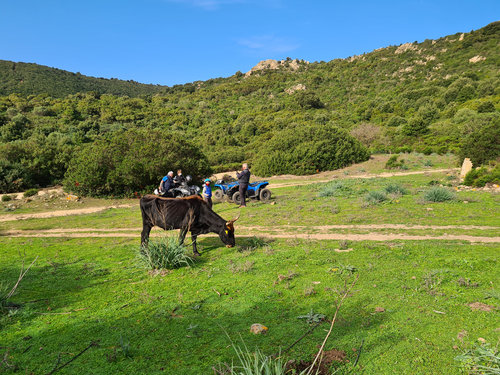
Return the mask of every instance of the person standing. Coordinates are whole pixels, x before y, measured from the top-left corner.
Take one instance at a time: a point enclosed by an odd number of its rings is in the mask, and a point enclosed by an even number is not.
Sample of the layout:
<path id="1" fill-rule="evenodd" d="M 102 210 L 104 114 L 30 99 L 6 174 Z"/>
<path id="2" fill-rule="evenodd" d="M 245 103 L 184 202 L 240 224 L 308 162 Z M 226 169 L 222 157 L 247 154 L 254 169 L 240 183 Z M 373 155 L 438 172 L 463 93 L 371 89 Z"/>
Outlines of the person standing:
<path id="1" fill-rule="evenodd" d="M 212 194 L 211 185 L 210 187 L 211 182 L 208 178 L 204 180 L 204 184 L 202 194 L 204 201 L 208 203 L 209 207 L 212 208 L 212 201 L 211 196 L 212 198 Z"/>
<path id="2" fill-rule="evenodd" d="M 168 191 L 173 188 L 174 188 L 175 182 L 174 184 L 173 177 L 173 171 L 169 171 L 168 173 L 162 180 L 159 187 L 160 194 L 165 197 L 172 197 L 172 194 Z"/>
<path id="3" fill-rule="evenodd" d="M 246 163 L 245 162 L 242 166 L 242 171 L 238 173 L 237 172 L 237 176 L 239 184 L 240 204 L 240 208 L 242 207 L 246 207 L 246 193 L 247 191 L 250 178 L 250 172 Z"/>

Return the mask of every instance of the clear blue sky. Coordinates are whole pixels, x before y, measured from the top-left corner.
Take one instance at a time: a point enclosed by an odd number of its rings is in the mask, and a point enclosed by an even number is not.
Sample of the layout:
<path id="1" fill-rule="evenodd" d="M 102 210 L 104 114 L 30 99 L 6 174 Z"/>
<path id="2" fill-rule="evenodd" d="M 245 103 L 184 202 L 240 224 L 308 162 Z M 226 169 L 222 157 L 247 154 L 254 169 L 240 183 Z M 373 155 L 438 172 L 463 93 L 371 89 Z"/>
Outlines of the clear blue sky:
<path id="1" fill-rule="evenodd" d="M 112 78 L 164 85 L 173 85 L 219 77 L 228 77 L 239 71 L 246 72 L 261 60 L 270 59 L 298 58 L 310 61 L 326 61 L 360 54 L 391 45 L 437 38 L 459 32 L 470 32 L 500 19 L 500 0 L 353 0 L 349 1 L 323 0 L 90 0 L 0 0 L 0 59 L 18 62 L 30 62 L 97 77 Z"/>

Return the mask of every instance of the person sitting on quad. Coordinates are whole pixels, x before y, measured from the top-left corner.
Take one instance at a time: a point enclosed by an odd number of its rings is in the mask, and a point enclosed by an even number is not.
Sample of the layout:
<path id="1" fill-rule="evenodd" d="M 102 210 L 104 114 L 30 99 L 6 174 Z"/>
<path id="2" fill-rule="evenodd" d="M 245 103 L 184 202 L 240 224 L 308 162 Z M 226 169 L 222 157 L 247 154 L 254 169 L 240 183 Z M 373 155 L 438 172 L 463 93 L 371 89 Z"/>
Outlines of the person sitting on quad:
<path id="1" fill-rule="evenodd" d="M 173 197 L 173 195 L 168 191 L 173 188 L 174 188 L 175 182 L 174 184 L 173 175 L 173 171 L 169 171 L 167 175 L 163 177 L 163 178 L 160 184 L 159 189 L 160 195 L 164 197 Z"/>
<path id="2" fill-rule="evenodd" d="M 180 169 L 177 170 L 177 175 L 175 176 L 173 180 L 175 184 L 175 187 L 179 187 L 179 186 L 183 185 L 184 182 L 186 182 L 186 178 L 182 175 L 182 170 Z"/>

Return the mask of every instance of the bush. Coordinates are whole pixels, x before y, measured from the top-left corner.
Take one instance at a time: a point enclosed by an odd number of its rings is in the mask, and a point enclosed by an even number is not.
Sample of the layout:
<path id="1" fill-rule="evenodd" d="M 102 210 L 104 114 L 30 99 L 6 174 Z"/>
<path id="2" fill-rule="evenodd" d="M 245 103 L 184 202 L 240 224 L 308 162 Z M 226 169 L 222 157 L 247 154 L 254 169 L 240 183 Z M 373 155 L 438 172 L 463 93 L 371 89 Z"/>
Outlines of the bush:
<path id="1" fill-rule="evenodd" d="M 460 163 L 463 163 L 464 158 L 470 158 L 472 162 L 475 166 L 479 166 L 483 164 L 487 164 L 489 160 L 494 160 L 500 157 L 500 119 L 493 119 L 489 124 L 468 135 L 464 141 L 458 155 Z"/>
<path id="2" fill-rule="evenodd" d="M 168 133 L 160 130 L 143 129 L 120 132 L 113 135 L 110 140 L 99 140 L 85 147 L 70 163 L 64 179 L 64 186 L 67 191 L 72 191 L 79 195 L 86 196 L 126 196 L 138 192 L 152 192 L 158 185 L 162 177 L 170 170 L 182 169 L 184 173 L 192 175 L 194 181 L 200 181 L 204 177 L 211 174 L 207 159 L 200 149 L 193 145 L 177 134 Z"/>
<path id="3" fill-rule="evenodd" d="M 388 185 L 384 187 L 384 191 L 388 194 L 398 194 L 405 195 L 409 194 L 409 191 L 399 183 L 389 183 Z"/>
<path id="4" fill-rule="evenodd" d="M 173 269 L 192 265 L 194 262 L 192 258 L 187 254 L 187 246 L 184 244 L 179 244 L 178 237 L 176 234 L 169 237 L 165 236 L 158 239 L 150 239 L 146 246 L 139 247 L 137 253 L 137 259 L 139 264 L 149 270 Z"/>
<path id="5" fill-rule="evenodd" d="M 344 130 L 333 125 L 302 125 L 294 124 L 283 130 L 275 133 L 273 137 L 262 145 L 254 161 L 253 170 L 255 174 L 264 177 L 282 174 L 307 175 L 325 171 L 335 170 L 355 163 L 368 160 L 369 154 L 366 148 L 357 140 Z"/>
<path id="6" fill-rule="evenodd" d="M 383 202 L 388 199 L 384 191 L 370 191 L 365 195 L 364 200 L 370 204 L 378 204 Z"/>
<path id="7" fill-rule="evenodd" d="M 424 194 L 424 198 L 426 201 L 433 202 L 442 202 L 449 201 L 455 199 L 455 194 L 454 194 L 446 188 L 434 186 Z"/>
<path id="8" fill-rule="evenodd" d="M 500 184 L 500 165 L 496 165 L 494 168 L 489 170 L 485 167 L 471 170 L 466 175 L 464 180 L 464 184 L 468 186 L 484 187 L 487 183 L 491 183 Z"/>
<path id="9" fill-rule="evenodd" d="M 404 164 L 404 159 L 402 159 L 398 162 L 397 160 L 399 156 L 400 155 L 394 155 L 390 157 L 386 163 L 384 168 L 387 169 L 396 169 L 401 168 Z"/>
<path id="10" fill-rule="evenodd" d="M 38 191 L 38 189 L 34 188 L 32 189 L 26 190 L 23 195 L 25 197 L 30 197 L 36 195 L 37 195 Z"/>
<path id="11" fill-rule="evenodd" d="M 357 190 L 353 189 L 353 185 L 354 185 L 352 180 L 339 180 L 337 181 L 333 181 L 326 184 L 319 190 L 318 196 L 321 197 L 331 197 L 329 196 L 337 197 L 341 196 L 346 197 L 357 194 Z"/>
<path id="12" fill-rule="evenodd" d="M 1 200 L 3 201 L 1 202 L 7 202 L 12 200 L 12 197 L 9 195 L 3 195 Z"/>

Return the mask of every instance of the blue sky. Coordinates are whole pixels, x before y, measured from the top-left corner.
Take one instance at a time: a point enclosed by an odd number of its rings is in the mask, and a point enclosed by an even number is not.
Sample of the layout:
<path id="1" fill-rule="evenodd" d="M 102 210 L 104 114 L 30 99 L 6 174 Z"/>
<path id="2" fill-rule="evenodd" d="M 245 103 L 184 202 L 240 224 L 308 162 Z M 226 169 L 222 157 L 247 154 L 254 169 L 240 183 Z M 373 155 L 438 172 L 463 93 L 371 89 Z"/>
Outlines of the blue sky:
<path id="1" fill-rule="evenodd" d="M 296 1 L 292 0 L 66 0 L 1 0 L 0 5 L 0 59 L 18 62 L 30 62 L 96 77 L 112 78 L 172 86 L 189 82 L 233 75 L 237 71 L 247 72 L 261 60 L 270 59 L 298 58 L 308 61 L 326 61 L 360 54 L 391 45 L 437 38 L 459 32 L 470 32 L 500 19 L 500 0 L 393 0 L 377 1 L 353 0 L 349 1 L 323 0 Z"/>

